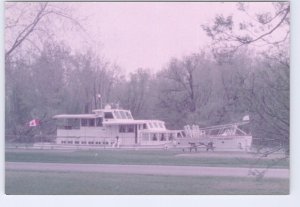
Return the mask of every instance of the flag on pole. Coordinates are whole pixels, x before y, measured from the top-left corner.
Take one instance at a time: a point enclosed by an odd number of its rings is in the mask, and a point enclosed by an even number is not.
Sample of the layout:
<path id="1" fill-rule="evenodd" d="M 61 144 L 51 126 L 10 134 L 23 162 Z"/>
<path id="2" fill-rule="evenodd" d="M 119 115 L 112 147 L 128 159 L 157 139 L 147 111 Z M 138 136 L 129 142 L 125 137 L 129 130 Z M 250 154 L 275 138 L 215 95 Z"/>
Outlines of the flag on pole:
<path id="1" fill-rule="evenodd" d="M 34 127 L 39 126 L 41 122 L 39 121 L 41 120 L 35 119 L 31 120 L 29 123 L 29 127 Z"/>

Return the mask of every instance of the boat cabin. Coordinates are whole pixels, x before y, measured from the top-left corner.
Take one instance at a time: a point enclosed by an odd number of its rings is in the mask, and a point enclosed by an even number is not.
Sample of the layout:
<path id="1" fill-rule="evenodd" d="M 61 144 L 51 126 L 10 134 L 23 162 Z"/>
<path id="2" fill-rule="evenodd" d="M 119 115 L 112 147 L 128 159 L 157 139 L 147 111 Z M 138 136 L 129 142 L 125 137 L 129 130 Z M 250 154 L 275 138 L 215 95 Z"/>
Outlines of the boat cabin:
<path id="1" fill-rule="evenodd" d="M 107 106 L 103 109 L 94 109 L 92 114 L 63 114 L 52 117 L 57 120 L 57 136 L 56 143 L 64 145 L 98 145 L 111 146 L 117 142 L 120 146 L 147 145 L 163 145 L 168 143 L 172 143 L 176 136 L 177 136 L 178 130 L 167 130 L 164 122 L 160 120 L 135 120 L 129 110 L 117 109 L 113 109 L 109 106 Z"/>

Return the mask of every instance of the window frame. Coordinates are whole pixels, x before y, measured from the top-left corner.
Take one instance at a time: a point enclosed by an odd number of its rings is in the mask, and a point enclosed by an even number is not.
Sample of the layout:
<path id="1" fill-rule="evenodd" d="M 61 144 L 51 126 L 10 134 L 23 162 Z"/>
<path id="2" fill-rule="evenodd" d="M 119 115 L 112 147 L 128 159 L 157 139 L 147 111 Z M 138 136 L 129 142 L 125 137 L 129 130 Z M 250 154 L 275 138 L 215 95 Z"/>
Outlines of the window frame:
<path id="1" fill-rule="evenodd" d="M 114 116 L 115 114 L 116 119 L 122 119 L 122 117 L 120 113 L 120 111 L 114 111 Z"/>
<path id="2" fill-rule="evenodd" d="M 88 127 L 95 127 L 95 118 L 89 118 L 88 121 Z M 90 124 L 93 123 L 93 125 Z"/>
<path id="3" fill-rule="evenodd" d="M 158 123 L 159 127 L 163 129 L 164 127 L 163 128 L 163 123 L 160 122 Z"/>
<path id="4" fill-rule="evenodd" d="M 113 112 L 104 112 L 104 118 L 107 119 L 114 119 L 115 118 Z M 107 116 L 109 114 L 112 116 Z"/>
<path id="5" fill-rule="evenodd" d="M 126 125 L 119 125 L 119 133 L 126 133 Z"/>
<path id="6" fill-rule="evenodd" d="M 122 118 L 123 119 L 127 119 L 126 113 L 123 111 L 119 111 Z"/>
<path id="7" fill-rule="evenodd" d="M 152 123 L 150 122 L 148 123 L 149 129 L 150 129 L 154 128 Z"/>
<path id="8" fill-rule="evenodd" d="M 86 118 L 81 118 L 80 123 L 81 127 L 88 127 L 88 119 Z"/>
<path id="9" fill-rule="evenodd" d="M 134 133 L 135 131 L 135 129 L 133 128 L 135 128 L 133 124 L 129 125 L 127 125 L 127 132 L 130 133 Z"/>
<path id="10" fill-rule="evenodd" d="M 127 119 L 133 119 L 133 118 L 130 112 L 129 111 L 125 111 L 125 113 L 127 117 Z"/>
<path id="11" fill-rule="evenodd" d="M 103 127 L 103 117 L 97 117 L 95 120 L 95 127 Z M 100 125 L 98 124 L 100 123 Z M 100 119 L 100 122 L 99 121 Z"/>

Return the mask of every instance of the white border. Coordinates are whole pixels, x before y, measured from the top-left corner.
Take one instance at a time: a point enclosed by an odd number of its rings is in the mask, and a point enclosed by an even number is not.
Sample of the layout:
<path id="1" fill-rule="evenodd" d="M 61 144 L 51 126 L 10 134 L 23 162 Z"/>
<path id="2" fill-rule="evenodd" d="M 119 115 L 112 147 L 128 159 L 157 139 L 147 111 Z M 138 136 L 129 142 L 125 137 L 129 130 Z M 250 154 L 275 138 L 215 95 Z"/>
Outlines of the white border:
<path id="1" fill-rule="evenodd" d="M 300 14 L 296 12 L 296 8 L 300 8 L 300 2 L 296 0 L 291 0 L 291 14 L 292 18 L 291 27 L 291 102 L 291 137 L 291 188 L 290 195 L 274 196 L 240 196 L 236 195 L 230 196 L 219 196 L 215 195 L 205 196 L 8 196 L 4 195 L 4 107 L 4 32 L 4 19 L 3 0 L 1 0 L 0 12 L 1 16 L 1 38 L 0 47 L 2 48 L 0 61 L 1 65 L 0 76 L 0 112 L 1 116 L 0 123 L 0 133 L 1 133 L 0 146 L 0 206 L 11 207 L 19 206 L 34 207 L 39 207 L 67 206 L 80 207 L 83 205 L 91 207 L 108 206 L 119 206 L 128 207 L 141 206 L 145 207 L 152 206 L 186 206 L 191 207 L 205 205 L 212 207 L 220 206 L 225 207 L 284 207 L 295 207 L 300 194 L 299 187 L 300 164 L 299 163 L 300 154 L 298 150 L 300 146 L 300 132 L 297 128 L 300 121 L 300 94 L 297 90 L 300 85 L 300 69 L 295 66 L 300 66 L 300 24 L 296 22 L 300 18 Z"/>

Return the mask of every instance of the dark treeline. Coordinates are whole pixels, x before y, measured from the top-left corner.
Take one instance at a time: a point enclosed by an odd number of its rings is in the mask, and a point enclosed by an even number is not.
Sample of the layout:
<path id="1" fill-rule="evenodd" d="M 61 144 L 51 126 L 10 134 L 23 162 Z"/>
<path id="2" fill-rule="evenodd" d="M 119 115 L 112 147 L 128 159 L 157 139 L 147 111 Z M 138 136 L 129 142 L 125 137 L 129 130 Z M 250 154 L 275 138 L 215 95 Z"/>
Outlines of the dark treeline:
<path id="1" fill-rule="evenodd" d="M 13 34 L 11 47 L 6 48 L 5 55 L 5 85 L 6 89 L 5 98 L 5 127 L 6 139 L 28 137 L 32 137 L 37 134 L 55 135 L 55 125 L 52 116 L 63 113 L 90 113 L 94 109 L 109 104 L 114 104 L 126 109 L 130 109 L 135 118 L 148 119 L 160 119 L 166 122 L 167 127 L 171 129 L 182 129 L 185 124 L 197 124 L 202 127 L 239 121 L 246 115 L 250 115 L 251 132 L 255 138 L 271 140 L 279 140 L 288 151 L 289 141 L 289 73 L 289 3 L 273 3 L 273 11 L 258 14 L 248 22 L 239 22 L 231 16 L 216 16 L 215 21 L 208 25 L 202 25 L 208 36 L 212 38 L 210 50 L 202 51 L 179 58 L 172 58 L 164 68 L 154 73 L 150 69 L 140 68 L 129 74 L 122 73 L 121 66 L 114 65 L 96 55 L 92 50 L 85 52 L 75 52 L 63 42 L 58 42 L 50 36 L 36 44 L 40 37 L 44 37 L 40 32 L 45 30 L 51 23 L 50 18 L 58 18 L 56 14 L 65 14 L 58 16 L 74 21 L 68 10 L 55 7 L 48 3 L 37 3 L 24 24 L 19 24 L 20 19 L 14 20 L 14 15 L 7 17 L 5 30 L 7 34 Z M 37 128 L 25 126 L 31 119 L 41 119 L 42 126 Z M 242 13 L 249 15 L 246 4 L 240 3 L 237 9 Z M 272 33 L 284 34 L 283 39 L 275 40 Z M 259 48 L 249 47 L 254 44 L 262 43 L 267 46 Z M 9 4 L 7 9 L 14 9 L 20 5 Z M 51 32 L 57 27 L 53 24 Z"/>
<path id="2" fill-rule="evenodd" d="M 246 115 L 250 114 L 252 133 L 257 137 L 277 138 L 288 134 L 289 96 L 288 80 L 289 76 L 289 68 L 279 64 L 272 65 L 265 59 L 258 57 L 250 58 L 250 51 L 244 51 L 238 54 L 228 63 L 219 64 L 204 53 L 194 54 L 179 59 L 173 58 L 165 68 L 154 74 L 149 70 L 139 68 L 127 77 L 121 73 L 119 68 L 104 61 L 91 52 L 87 52 L 83 54 L 71 54 L 70 49 L 63 44 L 46 44 L 43 48 L 41 54 L 30 61 L 26 59 L 20 59 L 6 63 L 6 134 L 15 135 L 38 133 L 25 125 L 27 122 L 35 118 L 43 120 L 41 128 L 45 134 L 52 134 L 56 131 L 51 116 L 62 113 L 91 113 L 92 110 L 108 103 L 118 105 L 123 108 L 131 110 L 135 118 L 150 119 L 163 119 L 171 129 L 182 129 L 185 124 L 197 124 L 203 127 L 218 124 L 222 124 L 239 121 Z M 101 93 L 101 100 L 97 95 Z"/>

